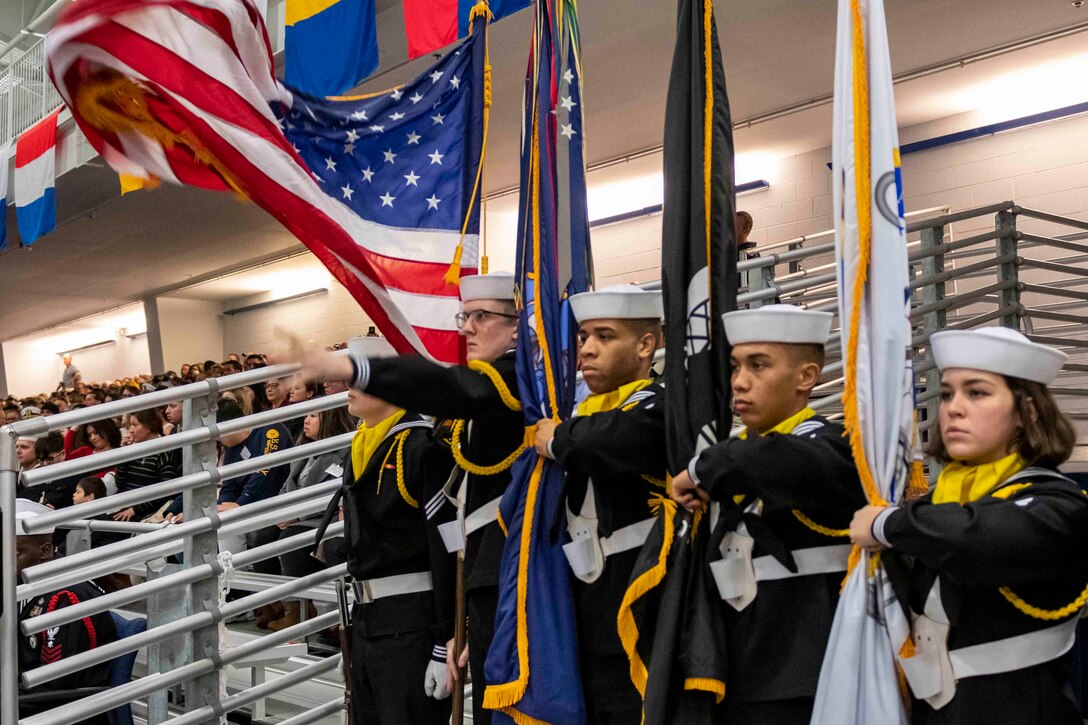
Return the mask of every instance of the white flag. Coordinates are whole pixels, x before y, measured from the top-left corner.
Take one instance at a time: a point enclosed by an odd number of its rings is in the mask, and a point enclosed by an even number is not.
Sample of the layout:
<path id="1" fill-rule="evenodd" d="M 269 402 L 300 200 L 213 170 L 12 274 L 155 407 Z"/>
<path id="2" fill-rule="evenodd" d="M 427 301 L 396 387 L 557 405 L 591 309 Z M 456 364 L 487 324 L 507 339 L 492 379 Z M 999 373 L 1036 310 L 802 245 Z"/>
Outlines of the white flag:
<path id="1" fill-rule="evenodd" d="M 870 503 L 898 503 L 910 482 L 916 444 L 912 363 L 910 353 L 910 292 L 896 121 L 883 0 L 839 0 L 833 144 L 833 184 L 842 350 L 845 364 L 845 417 L 861 479 Z M 880 563 L 867 554 L 856 559 L 840 598 L 820 676 L 812 724 L 817 725 L 891 725 L 908 722 L 896 672 L 895 656 L 909 637 L 908 623 Z"/>

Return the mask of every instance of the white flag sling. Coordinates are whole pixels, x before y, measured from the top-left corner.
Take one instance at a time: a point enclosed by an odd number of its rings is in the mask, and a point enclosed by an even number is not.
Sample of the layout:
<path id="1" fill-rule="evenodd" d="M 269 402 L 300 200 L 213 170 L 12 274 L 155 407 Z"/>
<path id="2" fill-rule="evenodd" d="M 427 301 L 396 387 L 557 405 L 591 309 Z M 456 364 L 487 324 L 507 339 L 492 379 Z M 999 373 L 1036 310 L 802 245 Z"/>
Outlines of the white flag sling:
<path id="1" fill-rule="evenodd" d="M 845 366 L 844 414 L 860 476 L 871 504 L 900 502 L 911 479 L 916 439 L 910 342 L 908 264 L 903 217 L 896 118 L 882 0 L 839 0 L 833 143 L 833 181 L 841 334 Z M 908 623 L 877 557 L 856 552 L 839 602 L 820 676 L 812 724 L 821 725 L 907 723 L 894 657 L 909 637 Z"/>

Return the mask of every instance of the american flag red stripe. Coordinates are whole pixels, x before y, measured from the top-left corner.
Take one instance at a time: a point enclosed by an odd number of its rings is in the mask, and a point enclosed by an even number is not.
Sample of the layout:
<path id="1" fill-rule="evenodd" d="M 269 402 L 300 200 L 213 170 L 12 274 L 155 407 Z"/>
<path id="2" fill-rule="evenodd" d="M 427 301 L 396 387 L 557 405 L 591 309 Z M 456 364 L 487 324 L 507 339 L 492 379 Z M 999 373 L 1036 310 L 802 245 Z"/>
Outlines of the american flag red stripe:
<path id="1" fill-rule="evenodd" d="M 291 108 L 297 99 L 274 77 L 270 45 L 260 15 L 249 0 L 85 0 L 67 7 L 47 41 L 49 74 L 90 142 L 118 172 L 218 190 L 236 187 L 292 231 L 349 291 L 399 352 L 417 351 L 444 362 L 457 362 L 461 352 L 454 317 L 459 308 L 457 288 L 444 280 L 458 244 L 462 242 L 461 274 L 475 274 L 478 239 L 475 228 L 462 239 L 459 230 L 399 228 L 360 217 L 346 204 L 322 191 L 319 180 L 284 134 L 271 104 Z M 130 79 L 141 89 L 156 132 L 120 128 L 101 123 L 93 108 L 77 108 L 75 99 L 110 77 Z M 199 144 L 163 143 L 161 132 L 196 140 Z"/>

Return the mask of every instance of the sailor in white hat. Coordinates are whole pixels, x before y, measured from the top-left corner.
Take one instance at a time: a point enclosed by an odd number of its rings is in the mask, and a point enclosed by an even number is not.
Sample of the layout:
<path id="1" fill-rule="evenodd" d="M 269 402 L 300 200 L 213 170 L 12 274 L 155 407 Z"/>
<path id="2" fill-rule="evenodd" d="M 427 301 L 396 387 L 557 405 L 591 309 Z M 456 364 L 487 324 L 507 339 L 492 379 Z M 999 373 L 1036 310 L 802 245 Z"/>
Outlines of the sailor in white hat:
<path id="1" fill-rule="evenodd" d="M 944 466 L 932 491 L 899 507 L 866 506 L 857 512 L 849 530 L 855 543 L 866 548 L 889 548 L 882 557 L 891 572 L 903 572 L 904 605 L 912 606 L 915 656 L 899 661 L 916 697 L 915 715 L 930 723 L 1041 722 L 1079 725 L 1082 716 L 1068 688 L 1068 655 L 1074 641 L 1088 573 L 1088 497 L 1081 486 L 1056 471 L 1073 453 L 1076 432 L 1046 386 L 1054 382 L 1068 356 L 1064 352 L 1033 342 L 1014 329 L 993 328 L 935 333 L 930 342 L 934 359 L 941 372 L 939 430 L 927 453 Z"/>
<path id="2" fill-rule="evenodd" d="M 624 285 L 572 296 L 571 307 L 579 326 L 579 366 L 591 394 L 579 405 L 573 417 L 559 424 L 543 419 L 536 428 L 535 447 L 543 455 L 555 458 L 566 472 L 569 543 L 563 548 L 575 577 L 575 597 L 582 676 L 589 722 L 640 722 L 643 701 L 631 682 L 629 663 L 615 622 L 642 544 L 653 521 L 648 503 L 653 493 L 664 493 L 653 481 L 665 481 L 664 389 L 650 379 L 650 368 L 661 339 L 662 298 L 660 292 Z"/>
<path id="3" fill-rule="evenodd" d="M 118 638 L 112 615 L 107 610 L 57 627 L 18 636 L 18 660 L 20 673 L 111 643 Z M 50 507 L 24 499 L 16 499 L 15 509 L 16 529 L 16 567 L 19 577 L 26 568 L 54 559 L 53 526 L 47 526 L 30 532 L 25 526 L 42 516 L 55 513 Z M 20 621 L 86 601 L 102 595 L 103 591 L 91 582 L 80 582 L 33 597 L 21 605 L 19 616 Z M 44 691 L 59 689 L 63 691 L 86 687 L 104 687 L 109 685 L 111 663 L 107 661 L 77 671 L 40 689 Z M 50 709 L 69 701 L 59 692 L 57 698 L 34 704 L 20 702 L 19 713 L 20 719 Z M 79 722 L 108 725 L 109 719 L 103 714 Z M 36 693 L 38 689 L 20 689 L 20 693 Z"/>
<path id="4" fill-rule="evenodd" d="M 460 278 L 461 309 L 454 320 L 465 338 L 467 365 L 442 366 L 415 354 L 389 358 L 349 344 L 349 358 L 329 356 L 304 362 L 303 376 L 348 380 L 355 389 L 403 408 L 451 422 L 455 456 L 460 470 L 448 494 L 462 508 L 464 525 L 443 526 L 443 538 L 450 551 L 463 551 L 465 595 L 469 624 L 467 652 L 453 653 L 452 639 L 435 650 L 447 653 L 450 676 L 462 677 L 465 666 L 470 665 L 475 691 L 481 694 L 486 686 L 483 664 L 493 635 L 498 593 L 499 566 L 505 538 L 496 516 L 498 502 L 511 481 L 511 468 L 524 440 L 524 418 L 517 401 L 515 351 L 518 329 L 514 276 L 506 271 Z M 441 508 L 447 497 L 441 496 L 426 504 L 436 524 L 455 518 L 452 506 Z M 431 667 L 426 677 L 427 692 L 437 699 L 449 693 L 444 679 Z M 483 696 L 474 698 L 473 722 L 489 724 L 492 712 L 482 707 Z M 361 338 L 364 345 L 372 338 Z"/>
<path id="5" fill-rule="evenodd" d="M 709 499 L 721 505 L 720 530 L 725 532 L 718 559 L 709 565 L 722 600 L 731 676 L 724 703 L 729 723 L 809 723 L 817 682 L 850 549 L 842 534 L 853 511 L 866 501 L 843 427 L 820 416 L 809 405 L 809 398 L 820 377 L 833 314 L 777 304 L 723 314 L 725 332 L 731 346 L 731 385 L 734 408 L 745 428 L 738 434 L 703 451 L 672 482 L 674 499 L 693 510 Z"/>

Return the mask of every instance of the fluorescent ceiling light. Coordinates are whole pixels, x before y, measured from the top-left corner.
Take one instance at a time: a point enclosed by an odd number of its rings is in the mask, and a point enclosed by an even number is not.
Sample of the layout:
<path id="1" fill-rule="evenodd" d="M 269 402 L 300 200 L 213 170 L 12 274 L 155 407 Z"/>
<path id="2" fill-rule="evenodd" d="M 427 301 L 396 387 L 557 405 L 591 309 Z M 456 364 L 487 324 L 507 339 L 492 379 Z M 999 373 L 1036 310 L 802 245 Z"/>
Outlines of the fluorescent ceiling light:
<path id="1" fill-rule="evenodd" d="M 255 303 L 222 311 L 226 315 L 232 315 L 256 310 L 283 303 L 328 293 L 328 288 L 321 288 L 304 291 L 299 293 Z"/>
<path id="2" fill-rule="evenodd" d="M 55 352 L 56 356 L 62 356 L 66 354 L 78 352 L 109 345 L 116 344 L 116 339 L 105 339 L 76 347 Z"/>

